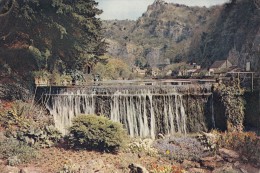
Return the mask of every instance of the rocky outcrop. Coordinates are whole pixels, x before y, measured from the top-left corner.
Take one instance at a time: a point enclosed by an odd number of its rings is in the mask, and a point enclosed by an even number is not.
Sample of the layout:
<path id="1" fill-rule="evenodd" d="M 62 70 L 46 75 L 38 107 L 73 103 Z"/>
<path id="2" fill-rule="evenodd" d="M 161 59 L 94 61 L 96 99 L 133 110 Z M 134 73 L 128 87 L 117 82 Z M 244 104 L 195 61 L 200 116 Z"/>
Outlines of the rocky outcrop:
<path id="1" fill-rule="evenodd" d="M 234 151 L 223 148 L 221 148 L 220 150 L 219 148 L 219 153 L 221 157 L 225 160 L 229 162 L 233 162 L 238 161 L 240 157 L 238 153 Z"/>
<path id="2" fill-rule="evenodd" d="M 234 3 L 229 3 L 225 4 L 221 10 L 221 13 L 215 15 L 215 19 L 211 21 L 209 27 L 205 29 L 203 33 L 199 34 L 195 41 L 193 40 L 190 48 L 190 52 L 189 57 L 194 61 L 198 61 L 203 62 L 203 66 L 209 66 L 216 60 L 224 60 L 230 58 L 232 62 L 235 54 L 237 61 L 236 65 L 243 69 L 245 69 L 247 61 L 251 63 L 251 70 L 258 71 L 260 63 L 259 58 L 260 28 L 260 22 L 259 18 L 260 14 L 259 10 L 253 0 L 238 0 Z"/>
<path id="3" fill-rule="evenodd" d="M 169 59 L 171 63 L 181 61 L 190 61 L 200 63 L 205 67 L 209 67 L 214 61 L 228 59 L 244 70 L 247 62 L 251 62 L 251 69 L 257 71 L 260 66 L 259 56 L 260 52 L 259 47 L 260 41 L 259 2 L 250 0 L 237 0 L 236 3 L 227 3 L 222 6 L 216 6 L 211 8 L 201 7 L 192 7 L 160 1 L 156 1 L 148 7 L 146 12 L 136 21 L 104 21 L 106 28 L 105 37 L 110 40 L 109 43 L 114 43 L 109 46 L 108 53 L 113 56 L 117 56 L 126 60 L 132 65 L 138 60 L 144 60 L 143 65 L 148 64 L 151 66 L 155 66 L 161 63 L 164 59 Z M 129 46 L 134 48 L 135 52 L 127 51 Z"/>
<path id="4" fill-rule="evenodd" d="M 110 55 L 120 57 L 133 65 L 136 60 L 145 59 L 142 65 L 148 64 L 153 67 L 154 67 L 163 62 L 163 60 L 169 59 L 172 62 L 178 61 L 183 58 L 185 58 L 188 52 L 192 38 L 203 30 L 199 28 L 205 27 L 211 18 L 211 10 L 206 8 L 192 7 L 160 1 L 155 1 L 153 4 L 149 5 L 146 12 L 136 21 L 131 21 L 127 20 L 121 21 L 116 20 L 103 22 L 106 28 L 105 35 L 109 44 L 108 52 Z"/>

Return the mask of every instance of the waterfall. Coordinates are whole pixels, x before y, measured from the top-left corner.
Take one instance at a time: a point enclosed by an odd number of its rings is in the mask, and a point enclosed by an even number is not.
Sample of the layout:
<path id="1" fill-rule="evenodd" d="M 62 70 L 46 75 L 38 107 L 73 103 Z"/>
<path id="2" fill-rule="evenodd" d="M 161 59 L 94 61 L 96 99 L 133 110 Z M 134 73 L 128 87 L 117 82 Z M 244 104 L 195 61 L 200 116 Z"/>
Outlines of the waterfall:
<path id="1" fill-rule="evenodd" d="M 102 114 L 117 122 L 121 122 L 127 130 L 130 136 L 139 136 L 143 138 L 149 137 L 154 139 L 159 133 L 168 134 L 180 133 L 187 134 L 187 117 L 186 109 L 184 105 L 184 98 L 182 94 L 173 89 L 164 91 L 154 91 L 148 88 L 133 90 L 130 91 L 126 89 L 116 90 L 103 90 L 97 91 L 92 89 L 76 88 L 69 91 L 65 90 L 59 92 L 61 93 L 51 95 L 51 99 L 46 106 L 54 118 L 55 126 L 65 135 L 67 132 L 68 127 L 72 126 L 72 119 L 78 115 L 83 114 Z"/>
<path id="2" fill-rule="evenodd" d="M 211 106 L 211 115 L 212 123 L 212 127 L 215 128 L 216 126 L 215 120 L 214 109 L 214 96 L 213 95 L 215 94 L 212 94 L 211 99 L 211 103 L 210 101 L 211 105 L 210 108 Z"/>

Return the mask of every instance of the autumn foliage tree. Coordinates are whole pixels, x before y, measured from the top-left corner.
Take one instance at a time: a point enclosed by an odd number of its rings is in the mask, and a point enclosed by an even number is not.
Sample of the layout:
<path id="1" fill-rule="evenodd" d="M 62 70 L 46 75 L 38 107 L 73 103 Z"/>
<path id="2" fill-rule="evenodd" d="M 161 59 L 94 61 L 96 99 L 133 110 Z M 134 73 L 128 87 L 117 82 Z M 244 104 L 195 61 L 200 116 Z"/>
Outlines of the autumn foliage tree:
<path id="1" fill-rule="evenodd" d="M 46 69 L 50 71 L 56 70 L 61 71 L 72 69 L 82 70 L 85 64 L 93 64 L 99 61 L 99 55 L 102 55 L 105 51 L 106 46 L 102 34 L 101 21 L 96 16 L 103 12 L 96 7 L 98 3 L 93 0 L 79 0 L 75 1 L 71 0 L 0 0 L 0 60 L 10 65 L 12 69 L 18 72 L 22 71 L 26 73 L 30 70 L 35 70 Z"/>
<path id="2" fill-rule="evenodd" d="M 124 79 L 128 79 L 130 78 L 132 73 L 130 67 L 130 66 L 120 59 L 116 58 L 111 58 L 113 57 L 106 56 L 107 62 L 105 63 L 97 63 L 95 67 L 94 68 L 94 73 L 99 74 L 102 79 L 105 80 L 109 80 Z"/>

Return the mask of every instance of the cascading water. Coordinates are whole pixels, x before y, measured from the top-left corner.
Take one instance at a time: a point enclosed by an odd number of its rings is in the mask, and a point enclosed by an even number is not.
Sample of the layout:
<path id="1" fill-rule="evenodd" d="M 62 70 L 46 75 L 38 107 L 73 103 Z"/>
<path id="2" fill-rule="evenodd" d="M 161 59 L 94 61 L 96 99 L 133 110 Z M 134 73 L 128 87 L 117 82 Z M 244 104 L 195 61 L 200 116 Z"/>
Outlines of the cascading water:
<path id="1" fill-rule="evenodd" d="M 212 127 L 215 128 L 216 126 L 215 120 L 214 109 L 214 96 L 213 95 L 215 94 L 212 94 L 211 99 L 211 113 L 212 123 Z"/>
<path id="2" fill-rule="evenodd" d="M 167 134 L 182 133 L 187 134 L 187 118 L 184 101 L 183 94 L 179 93 L 175 89 L 155 91 L 148 87 L 141 89 L 133 89 L 130 91 L 127 89 L 107 89 L 98 91 L 92 89 L 76 88 L 70 91 L 61 91 L 60 93 L 51 95 L 51 99 L 46 106 L 54 118 L 55 125 L 63 134 L 67 134 L 67 128 L 72 125 L 72 119 L 76 116 L 82 114 L 97 114 L 104 115 L 117 122 L 121 122 L 127 130 L 130 136 L 150 137 L 154 139 L 159 133 Z"/>

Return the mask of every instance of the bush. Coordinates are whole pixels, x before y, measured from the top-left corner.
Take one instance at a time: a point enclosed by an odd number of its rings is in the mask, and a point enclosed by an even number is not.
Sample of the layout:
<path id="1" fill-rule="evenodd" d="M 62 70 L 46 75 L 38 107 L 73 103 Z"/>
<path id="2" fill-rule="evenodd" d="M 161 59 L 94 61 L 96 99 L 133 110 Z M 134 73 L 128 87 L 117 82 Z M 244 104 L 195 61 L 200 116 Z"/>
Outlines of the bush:
<path id="1" fill-rule="evenodd" d="M 114 122 L 105 117 L 101 116 L 93 115 L 81 115 L 75 118 L 74 118 L 72 127 L 70 127 L 68 141 L 71 147 L 78 149 L 92 149 L 100 151 L 115 152 L 117 152 L 124 144 L 126 133 L 125 131 L 120 123 Z"/>
<path id="2" fill-rule="evenodd" d="M 53 126 L 50 118 L 47 114 L 38 107 L 22 101 L 17 101 L 13 102 L 8 102 L 3 104 L 3 106 L 0 106 L 0 125 L 5 128 L 6 132 L 6 136 L 15 138 L 28 144 L 32 146 L 41 147 L 50 147 L 56 144 L 62 136 L 60 132 Z"/>
<path id="3" fill-rule="evenodd" d="M 59 141 L 62 137 L 62 135 L 54 126 L 50 125 L 51 126 L 46 126 L 42 128 L 34 128 L 20 129 L 19 131 L 12 133 L 12 136 L 20 140 L 21 141 L 25 142 L 25 143 L 35 147 L 39 147 L 43 148 L 55 146 Z"/>
<path id="4" fill-rule="evenodd" d="M 4 100 L 2 106 L 0 103 L 0 125 L 6 129 L 7 129 L 28 128 L 33 126 L 42 128 L 47 125 L 53 124 L 52 121 L 53 121 L 51 116 L 41 107 L 40 106 L 25 102 L 20 100 L 17 100 L 13 102 L 4 102 Z"/>
<path id="5" fill-rule="evenodd" d="M 153 145 L 153 140 L 149 139 L 133 139 L 132 142 L 131 140 L 127 146 L 126 151 L 127 152 L 142 154 L 145 154 L 151 156 L 157 156 L 158 152 L 152 145 Z"/>
<path id="6" fill-rule="evenodd" d="M 259 167 L 260 165 L 260 137 L 258 136 L 253 132 L 225 132 L 227 133 L 222 133 L 221 136 L 219 143 L 220 147 L 223 147 L 235 150 L 236 151 L 247 160 L 244 161 L 247 161 Z"/>
<path id="7" fill-rule="evenodd" d="M 18 140 L 12 138 L 8 138 L 0 142 L 0 159 L 7 159 L 9 165 L 13 166 L 19 164 L 23 163 L 27 163 L 31 160 L 37 158 L 37 153 L 35 149 L 31 147 L 30 147 L 23 143 L 18 141 Z"/>

